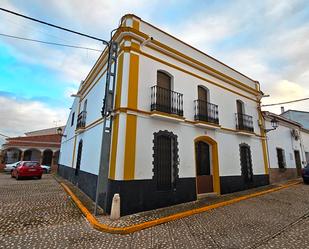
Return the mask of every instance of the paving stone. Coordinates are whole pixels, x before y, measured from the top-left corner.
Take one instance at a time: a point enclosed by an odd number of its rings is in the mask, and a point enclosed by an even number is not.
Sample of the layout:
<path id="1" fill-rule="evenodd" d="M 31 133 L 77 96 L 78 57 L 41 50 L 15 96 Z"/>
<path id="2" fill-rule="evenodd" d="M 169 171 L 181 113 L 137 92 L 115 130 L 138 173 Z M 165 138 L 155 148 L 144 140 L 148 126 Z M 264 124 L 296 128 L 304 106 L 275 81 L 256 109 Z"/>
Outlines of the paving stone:
<path id="1" fill-rule="evenodd" d="M 0 174 L 0 248 L 75 248 L 157 248 L 257 248 L 309 248 L 309 185 L 302 184 L 289 188 L 227 206 L 174 221 L 127 235 L 120 235 L 104 233 L 93 229 L 55 179 L 50 175 L 44 175 L 41 180 L 25 180 L 17 181 L 6 174 Z M 125 217 L 122 221 L 108 221 L 114 225 L 122 226 L 126 224 L 133 224 L 139 221 L 157 218 L 159 211 L 163 211 L 160 215 L 176 212 L 171 208 Z M 195 203 L 180 205 L 180 210 L 196 207 Z M 225 199 L 232 198 L 233 195 L 224 197 Z M 233 196 L 241 195 L 240 192 Z"/>

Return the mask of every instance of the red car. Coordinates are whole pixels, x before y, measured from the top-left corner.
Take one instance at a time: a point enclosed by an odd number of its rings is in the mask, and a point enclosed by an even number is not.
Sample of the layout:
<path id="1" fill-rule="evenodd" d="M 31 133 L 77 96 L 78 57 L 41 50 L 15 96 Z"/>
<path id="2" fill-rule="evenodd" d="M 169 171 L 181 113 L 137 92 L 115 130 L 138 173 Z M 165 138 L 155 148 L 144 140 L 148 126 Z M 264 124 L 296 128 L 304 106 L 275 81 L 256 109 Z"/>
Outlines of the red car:
<path id="1" fill-rule="evenodd" d="M 16 180 L 18 180 L 22 177 L 35 177 L 39 179 L 41 179 L 43 173 L 43 169 L 40 164 L 40 163 L 33 161 L 22 161 L 18 164 L 17 164 L 11 172 L 11 176 L 16 178 Z"/>

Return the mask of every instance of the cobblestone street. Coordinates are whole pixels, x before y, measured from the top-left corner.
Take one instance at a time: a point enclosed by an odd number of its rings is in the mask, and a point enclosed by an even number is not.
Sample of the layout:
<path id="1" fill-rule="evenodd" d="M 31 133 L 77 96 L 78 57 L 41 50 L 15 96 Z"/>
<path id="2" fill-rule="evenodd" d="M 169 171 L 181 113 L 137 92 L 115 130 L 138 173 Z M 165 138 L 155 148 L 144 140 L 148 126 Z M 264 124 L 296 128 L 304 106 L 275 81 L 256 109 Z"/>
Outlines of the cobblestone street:
<path id="1" fill-rule="evenodd" d="M 200 214 L 188 217 L 127 235 L 117 235 L 99 232 L 92 228 L 78 210 L 63 189 L 51 175 L 44 175 L 42 180 L 25 180 L 17 181 L 6 174 L 0 174 L 0 248 L 178 248 L 309 248 L 309 185 L 300 184 L 286 189 Z"/>

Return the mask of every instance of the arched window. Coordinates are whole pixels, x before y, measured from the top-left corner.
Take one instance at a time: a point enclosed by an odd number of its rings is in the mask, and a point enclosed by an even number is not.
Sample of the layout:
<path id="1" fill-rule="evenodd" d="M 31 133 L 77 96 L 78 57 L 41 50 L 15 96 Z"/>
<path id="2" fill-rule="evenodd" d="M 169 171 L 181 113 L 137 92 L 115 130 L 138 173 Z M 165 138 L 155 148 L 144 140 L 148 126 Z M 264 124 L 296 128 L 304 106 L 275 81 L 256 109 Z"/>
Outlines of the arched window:
<path id="1" fill-rule="evenodd" d="M 244 143 L 240 144 L 240 155 L 241 171 L 242 175 L 244 178 L 245 182 L 252 182 L 253 180 L 253 172 L 252 165 L 251 150 L 249 145 Z"/>
<path id="2" fill-rule="evenodd" d="M 78 146 L 77 158 L 76 162 L 75 175 L 77 176 L 79 174 L 81 161 L 82 151 L 83 144 L 83 140 L 80 140 Z"/>
<path id="3" fill-rule="evenodd" d="M 171 113 L 172 105 L 172 97 L 171 86 L 171 76 L 166 73 L 161 71 L 157 71 L 157 81 L 156 102 L 158 110 L 163 112 L 170 113 Z"/>
<path id="4" fill-rule="evenodd" d="M 172 190 L 176 188 L 176 180 L 178 177 L 178 149 L 177 136 L 171 132 L 165 131 L 160 131 L 154 134 L 154 148 L 153 146 L 154 152 L 153 156 L 154 158 L 153 162 L 154 168 L 153 170 L 154 174 L 154 180 L 156 181 L 157 191 L 168 191 Z"/>
<path id="5" fill-rule="evenodd" d="M 88 111 L 87 110 L 87 98 L 84 102 L 83 109 L 84 112 Z"/>
<path id="6" fill-rule="evenodd" d="M 209 99 L 209 91 L 206 87 L 202 86 L 198 86 L 198 100 L 200 100 L 206 102 L 210 102 Z"/>
<path id="7" fill-rule="evenodd" d="M 171 90 L 172 86 L 172 79 L 170 75 L 165 72 L 161 71 L 157 71 L 157 86 L 170 90 Z"/>
<path id="8" fill-rule="evenodd" d="M 237 100 L 236 102 L 237 108 L 237 113 L 241 115 L 244 114 L 245 114 L 244 105 L 244 104 L 241 100 Z"/>

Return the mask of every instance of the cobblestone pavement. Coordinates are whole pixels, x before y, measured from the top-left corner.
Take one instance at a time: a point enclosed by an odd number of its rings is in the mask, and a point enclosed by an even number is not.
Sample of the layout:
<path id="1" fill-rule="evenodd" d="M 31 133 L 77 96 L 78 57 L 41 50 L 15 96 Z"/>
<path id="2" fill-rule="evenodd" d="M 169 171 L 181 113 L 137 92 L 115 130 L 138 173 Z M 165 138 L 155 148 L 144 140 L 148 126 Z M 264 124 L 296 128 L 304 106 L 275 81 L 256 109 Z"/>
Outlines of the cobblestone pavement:
<path id="1" fill-rule="evenodd" d="M 300 185 L 217 209 L 164 224 L 127 235 L 114 235 L 97 231 L 92 228 L 74 205 L 62 188 L 51 175 L 44 175 L 42 180 L 24 180 L 18 181 L 5 174 L 0 174 L 0 248 L 178 248 L 305 248 L 309 248 L 309 185 Z"/>

